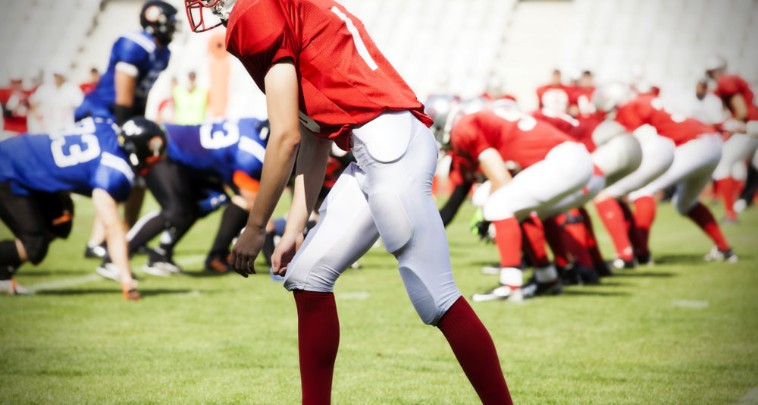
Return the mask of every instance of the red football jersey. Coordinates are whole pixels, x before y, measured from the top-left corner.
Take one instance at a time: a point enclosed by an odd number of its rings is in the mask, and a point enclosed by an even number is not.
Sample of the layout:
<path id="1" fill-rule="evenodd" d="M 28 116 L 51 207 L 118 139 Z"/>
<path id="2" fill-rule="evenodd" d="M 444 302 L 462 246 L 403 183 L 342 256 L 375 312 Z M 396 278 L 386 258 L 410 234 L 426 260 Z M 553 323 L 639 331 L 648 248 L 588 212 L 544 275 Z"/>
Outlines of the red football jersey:
<path id="1" fill-rule="evenodd" d="M 548 84 L 537 88 L 536 92 L 537 94 L 540 109 L 546 108 L 553 111 L 566 112 L 570 101 L 569 90 L 568 86 Z"/>
<path id="2" fill-rule="evenodd" d="M 300 84 L 300 120 L 304 126 L 322 138 L 335 139 L 342 149 L 348 150 L 350 129 L 368 122 L 387 111 L 409 110 L 429 127 L 433 121 L 423 113 L 423 106 L 412 91 L 378 49 L 359 20 L 333 0 L 239 0 L 235 6 L 228 21 L 226 41 L 227 50 L 240 60 L 261 90 L 265 93 L 264 78 L 271 66 L 287 58 L 292 59 L 296 67 Z"/>
<path id="3" fill-rule="evenodd" d="M 579 112 L 579 117 L 589 117 L 598 113 L 592 99 L 595 90 L 595 86 L 589 87 L 580 87 L 576 86 L 571 88 L 569 94 L 569 106 L 576 106 Z"/>
<path id="4" fill-rule="evenodd" d="M 594 152 L 597 147 L 593 140 L 592 136 L 593 130 L 603 121 L 594 115 L 581 120 L 576 119 L 567 114 L 546 114 L 541 111 L 535 111 L 531 115 L 538 120 L 549 124 L 553 126 L 577 141 L 585 145 L 589 152 Z"/>
<path id="5" fill-rule="evenodd" d="M 572 141 L 570 137 L 551 125 L 537 120 L 529 115 L 513 110 L 499 110 L 485 110 L 462 117 L 454 126 L 451 132 L 451 150 L 453 157 L 453 166 L 451 172 L 451 178 L 455 184 L 460 184 L 468 174 L 475 172 L 478 166 L 478 156 L 485 150 L 489 148 L 497 150 L 504 161 L 515 163 L 522 170 L 544 159 L 552 148 L 566 141 Z"/>
<path id="6" fill-rule="evenodd" d="M 715 94 L 721 98 L 725 106 L 731 110 L 732 110 L 730 102 L 732 97 L 736 95 L 742 95 L 748 109 L 748 120 L 758 120 L 758 107 L 754 103 L 754 95 L 748 83 L 738 75 L 725 75 L 720 78 L 717 83 L 717 87 L 715 90 Z"/>
<path id="7" fill-rule="evenodd" d="M 643 125 L 648 124 L 655 128 L 659 135 L 669 138 L 675 142 L 676 146 L 681 145 L 704 134 L 714 133 L 713 128 L 697 120 L 670 113 L 664 109 L 661 101 L 654 94 L 643 94 L 618 109 L 616 117 L 617 121 L 631 132 Z"/>

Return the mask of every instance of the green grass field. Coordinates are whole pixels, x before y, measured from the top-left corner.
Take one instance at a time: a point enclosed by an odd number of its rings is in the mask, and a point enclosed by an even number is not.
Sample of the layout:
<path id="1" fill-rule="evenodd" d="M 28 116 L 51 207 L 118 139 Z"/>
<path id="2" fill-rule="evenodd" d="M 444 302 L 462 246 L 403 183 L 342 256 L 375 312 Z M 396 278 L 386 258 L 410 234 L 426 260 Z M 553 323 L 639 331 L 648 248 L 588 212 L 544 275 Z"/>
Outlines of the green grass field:
<path id="1" fill-rule="evenodd" d="M 295 307 L 291 295 L 265 273 L 246 280 L 236 275 L 209 276 L 200 269 L 215 232 L 218 215 L 197 224 L 177 249 L 177 260 L 188 274 L 168 279 L 141 276 L 142 302 L 123 302 L 117 284 L 94 276 L 95 261 L 83 259 L 82 253 L 93 211 L 87 199 L 78 199 L 75 229 L 70 240 L 54 242 L 46 260 L 39 267 L 23 266 L 18 277 L 20 284 L 38 291 L 34 296 L 0 298 L 0 403 L 230 403 L 295 404 L 300 400 Z M 515 402 L 523 404 L 609 403 L 648 404 L 723 404 L 756 403 L 758 396 L 758 208 L 744 213 L 741 224 L 724 228 L 741 259 L 737 265 L 703 263 L 702 256 L 711 245 L 693 224 L 677 216 L 669 205 L 663 205 L 653 231 L 652 247 L 657 264 L 605 279 L 602 286 L 566 288 L 564 295 L 519 303 L 493 302 L 472 304 L 492 333 Z M 391 256 L 376 248 L 361 260 L 364 269 L 347 271 L 336 287 L 342 332 L 332 400 L 338 404 L 470 404 L 478 401 L 440 332 L 420 322 L 408 300 Z M 472 210 L 468 205 L 448 231 L 456 279 L 465 296 L 495 285 L 496 277 L 479 275 L 479 267 L 497 260 L 495 247 L 478 242 L 466 229 Z M 612 251 L 603 231 L 599 230 L 607 257 Z M 137 256 L 132 262 L 138 275 L 145 258 Z M 0 224 L 0 238 L 8 238 L 8 230 Z"/>

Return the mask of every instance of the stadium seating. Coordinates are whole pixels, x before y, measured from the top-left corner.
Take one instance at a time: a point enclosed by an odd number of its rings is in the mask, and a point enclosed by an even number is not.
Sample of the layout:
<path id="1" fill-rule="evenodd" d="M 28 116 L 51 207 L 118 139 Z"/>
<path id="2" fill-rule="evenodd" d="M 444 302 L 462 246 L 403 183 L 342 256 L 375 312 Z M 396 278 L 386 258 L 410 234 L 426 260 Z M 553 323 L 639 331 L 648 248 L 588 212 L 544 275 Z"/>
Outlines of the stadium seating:
<path id="1" fill-rule="evenodd" d="M 711 54 L 721 54 L 729 61 L 730 67 L 752 82 L 758 82 L 758 30 L 752 29 L 758 22 L 758 0 L 577 0 L 555 1 L 476 0 L 342 0 L 343 4 L 363 21 L 377 44 L 422 99 L 432 93 L 448 91 L 468 96 L 481 94 L 492 77 L 498 77 L 508 92 L 516 95 L 524 106 L 530 108 L 536 106 L 535 87 L 546 82 L 552 68 L 561 68 L 567 79 L 585 69 L 592 69 L 600 80 L 641 80 L 662 86 L 665 94 L 675 97 L 691 93 L 695 81 L 702 76 L 704 59 Z M 29 59 L 42 64 L 47 54 L 59 53 L 76 61 L 77 72 L 82 76 L 90 66 L 103 67 L 111 44 L 119 33 L 137 28 L 137 20 L 123 17 L 137 14 L 142 2 L 135 0 L 104 0 L 100 11 L 100 0 L 76 0 L 80 7 L 74 8 L 52 0 L 29 0 L 35 7 L 27 10 L 19 2 L 11 3 L 22 11 L 24 21 L 45 21 L 38 30 L 24 28 L 31 35 L 47 38 L 62 29 L 54 19 L 34 11 L 50 6 L 51 13 L 68 15 L 80 23 L 65 25 L 73 40 L 63 44 L 47 41 L 44 48 L 23 51 L 37 55 Z M 172 46 L 174 57 L 167 76 L 182 76 L 187 69 L 203 70 L 197 58 L 182 56 L 202 54 L 207 36 L 190 34 L 182 21 L 183 28 Z M 242 88 L 251 90 L 252 84 L 242 73 L 232 78 L 242 82 Z M 77 55 L 78 45 L 94 21 L 98 24 L 83 41 L 83 51 Z M 3 50 L 16 50 L 20 45 L 6 42 L 1 45 Z M 15 30 L 3 24 L 0 30 L 5 34 Z M 5 12 L 2 20 L 15 20 Z"/>

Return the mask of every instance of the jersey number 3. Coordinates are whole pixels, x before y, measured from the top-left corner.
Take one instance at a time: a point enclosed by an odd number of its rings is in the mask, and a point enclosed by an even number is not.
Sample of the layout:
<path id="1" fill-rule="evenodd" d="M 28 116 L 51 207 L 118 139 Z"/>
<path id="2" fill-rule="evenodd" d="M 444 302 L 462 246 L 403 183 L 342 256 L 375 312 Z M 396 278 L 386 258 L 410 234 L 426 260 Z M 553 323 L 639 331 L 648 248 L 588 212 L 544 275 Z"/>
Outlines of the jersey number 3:
<path id="1" fill-rule="evenodd" d="M 51 139 L 51 149 L 54 161 L 57 166 L 61 168 L 72 166 L 92 160 L 100 156 L 100 148 L 98 138 L 92 134 L 83 134 L 80 139 L 80 143 L 75 143 L 70 145 L 66 149 L 66 140 L 74 138 L 64 136 Z"/>

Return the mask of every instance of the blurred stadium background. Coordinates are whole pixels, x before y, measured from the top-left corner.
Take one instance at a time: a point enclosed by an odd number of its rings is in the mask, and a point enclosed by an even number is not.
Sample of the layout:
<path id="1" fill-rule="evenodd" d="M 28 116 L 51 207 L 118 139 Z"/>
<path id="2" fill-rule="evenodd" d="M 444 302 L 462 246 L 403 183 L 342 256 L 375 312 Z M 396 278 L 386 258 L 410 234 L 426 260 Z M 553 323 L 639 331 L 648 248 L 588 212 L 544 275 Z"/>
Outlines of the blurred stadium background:
<path id="1" fill-rule="evenodd" d="M 432 93 L 454 93 L 464 97 L 477 95 L 486 91 L 513 94 L 524 108 L 533 109 L 538 103 L 533 89 L 547 82 L 552 69 L 561 69 L 566 85 L 586 69 L 594 72 L 597 83 L 618 80 L 661 87 L 662 98 L 671 106 L 683 106 L 694 98 L 694 83 L 702 77 L 706 59 L 712 55 L 721 55 L 729 62 L 729 70 L 741 75 L 755 87 L 758 81 L 758 0 L 342 0 L 343 4 L 363 21 L 381 49 L 422 99 Z M 22 77 L 29 87 L 52 65 L 70 68 L 69 81 L 84 82 L 91 66 L 104 71 L 112 43 L 121 33 L 139 30 L 138 17 L 142 0 L 28 0 L 8 2 L 0 19 L 0 53 L 8 56 L 0 65 L 0 86 L 13 76 Z M 223 33 L 219 30 L 204 34 L 192 34 L 183 20 L 181 29 L 171 46 L 173 55 L 169 68 L 160 78 L 151 95 L 148 115 L 156 116 L 162 100 L 169 97 L 173 77 L 181 84 L 190 70 L 197 71 L 200 84 L 214 88 L 224 100 L 220 106 L 228 117 L 265 115 L 263 98 L 237 61 L 223 55 Z M 172 0 L 185 20 L 182 1 Z"/>

